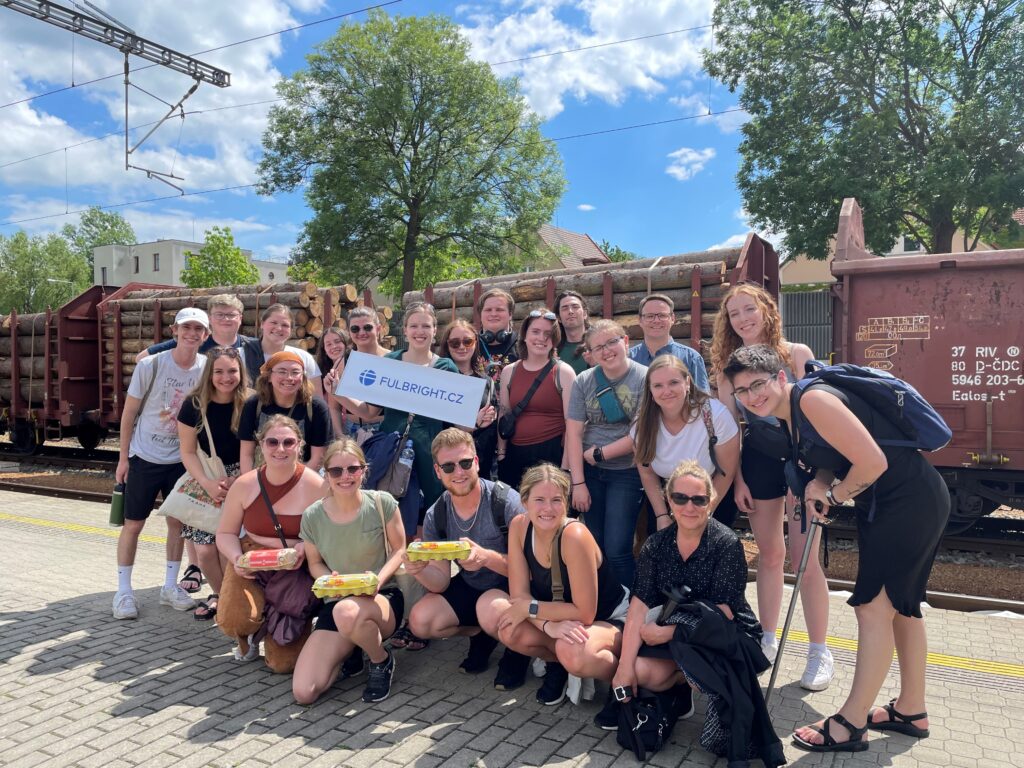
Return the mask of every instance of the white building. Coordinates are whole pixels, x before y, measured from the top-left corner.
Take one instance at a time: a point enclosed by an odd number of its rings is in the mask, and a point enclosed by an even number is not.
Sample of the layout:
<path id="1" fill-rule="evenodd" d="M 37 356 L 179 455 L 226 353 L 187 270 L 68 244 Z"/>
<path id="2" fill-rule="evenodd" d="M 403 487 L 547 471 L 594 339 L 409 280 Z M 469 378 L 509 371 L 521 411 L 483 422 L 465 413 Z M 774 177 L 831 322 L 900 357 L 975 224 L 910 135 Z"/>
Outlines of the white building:
<path id="1" fill-rule="evenodd" d="M 205 244 L 180 240 L 158 240 L 153 242 L 130 245 L 109 245 L 93 248 L 94 270 L 94 284 L 120 286 L 133 282 L 141 282 L 168 285 L 182 285 L 180 276 L 188 261 L 187 252 L 198 254 Z M 287 263 L 253 259 L 251 250 L 242 249 L 242 253 L 260 271 L 259 283 L 271 283 L 286 282 Z"/>

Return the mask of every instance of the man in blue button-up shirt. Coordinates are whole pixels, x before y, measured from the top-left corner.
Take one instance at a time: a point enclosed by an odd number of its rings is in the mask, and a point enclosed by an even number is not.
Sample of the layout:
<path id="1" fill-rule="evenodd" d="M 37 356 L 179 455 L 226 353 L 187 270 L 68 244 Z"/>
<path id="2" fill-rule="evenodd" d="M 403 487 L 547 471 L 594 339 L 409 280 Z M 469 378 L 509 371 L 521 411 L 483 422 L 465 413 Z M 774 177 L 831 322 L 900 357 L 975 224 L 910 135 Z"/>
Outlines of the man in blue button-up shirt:
<path id="1" fill-rule="evenodd" d="M 675 320 L 674 305 L 671 299 L 663 294 L 651 294 L 641 300 L 639 310 L 640 325 L 644 332 L 644 339 L 629 350 L 629 358 L 643 365 L 650 365 L 654 358 L 663 354 L 671 354 L 681 359 L 689 368 L 696 386 L 706 392 L 710 392 L 708 375 L 704 361 L 700 354 L 690 347 L 675 341 L 671 336 L 671 330 Z"/>

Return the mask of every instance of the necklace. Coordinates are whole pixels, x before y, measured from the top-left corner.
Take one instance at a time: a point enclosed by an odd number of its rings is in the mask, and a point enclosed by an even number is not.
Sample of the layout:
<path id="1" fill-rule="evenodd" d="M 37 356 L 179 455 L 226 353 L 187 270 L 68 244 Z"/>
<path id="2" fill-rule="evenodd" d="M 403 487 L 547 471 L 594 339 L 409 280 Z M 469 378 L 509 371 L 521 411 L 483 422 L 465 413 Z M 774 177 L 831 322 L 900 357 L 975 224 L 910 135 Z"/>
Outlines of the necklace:
<path id="1" fill-rule="evenodd" d="M 463 527 L 462 520 L 455 509 L 454 505 L 449 501 L 449 502 L 456 527 L 461 533 L 468 533 L 473 527 L 480 508 L 479 504 L 468 522 L 468 527 Z"/>

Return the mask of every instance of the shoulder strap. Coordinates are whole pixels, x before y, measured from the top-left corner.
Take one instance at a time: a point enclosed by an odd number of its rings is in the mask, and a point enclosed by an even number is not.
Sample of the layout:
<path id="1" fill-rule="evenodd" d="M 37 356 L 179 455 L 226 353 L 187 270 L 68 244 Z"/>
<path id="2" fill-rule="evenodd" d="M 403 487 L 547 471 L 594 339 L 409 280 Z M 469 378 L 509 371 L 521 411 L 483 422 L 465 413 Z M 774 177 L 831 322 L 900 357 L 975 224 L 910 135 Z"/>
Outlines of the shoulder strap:
<path id="1" fill-rule="evenodd" d="M 151 393 L 158 375 L 159 370 L 160 356 L 163 353 L 158 353 L 152 356 L 152 375 L 141 399 L 140 404 L 135 416 L 135 420 L 133 423 L 133 433 L 135 429 Z"/>
<path id="2" fill-rule="evenodd" d="M 205 412 L 205 411 L 200 410 L 202 421 L 208 441 L 210 458 L 215 459 L 217 458 L 217 454 L 212 433 Z"/>
<path id="3" fill-rule="evenodd" d="M 713 476 L 716 474 L 725 474 L 721 468 L 717 459 L 716 452 L 716 446 L 718 441 L 713 422 L 713 415 L 710 400 L 705 400 L 701 405 L 701 415 L 708 434 L 708 445 L 709 455 L 714 468 Z"/>
<path id="4" fill-rule="evenodd" d="M 257 479 L 262 497 L 273 523 L 275 530 L 281 541 L 284 548 L 288 548 L 287 540 L 283 533 L 283 529 L 274 510 L 265 485 L 262 472 L 257 471 Z"/>
<path id="5" fill-rule="evenodd" d="M 387 523 L 385 517 L 379 491 L 369 490 L 361 491 L 370 495 L 374 502 L 377 511 L 381 519 L 386 557 L 390 558 L 391 552 L 391 548 L 387 533 Z"/>
<path id="6" fill-rule="evenodd" d="M 597 388 L 594 395 L 598 402 L 603 414 L 609 423 L 617 423 L 626 419 L 627 415 L 618 396 L 604 372 L 599 365 L 593 368 Z"/>
<path id="7" fill-rule="evenodd" d="M 513 407 L 511 411 L 516 419 L 525 410 L 533 396 L 543 381 L 554 365 L 556 359 L 552 358 L 546 364 L 539 372 L 530 386 L 522 400 Z M 509 391 L 511 388 L 511 376 L 509 382 Z"/>
<path id="8" fill-rule="evenodd" d="M 506 514 L 509 497 L 510 486 L 500 481 L 496 481 L 492 490 L 491 503 L 491 511 L 496 526 L 503 537 L 507 538 L 508 532 L 508 526 L 506 522 Z"/>
<path id="9" fill-rule="evenodd" d="M 440 541 L 444 541 L 448 540 L 447 529 L 447 523 L 448 513 L 451 506 L 450 498 L 451 498 L 450 492 L 444 491 L 437 501 L 441 503 L 441 508 L 439 509 L 436 501 L 434 507 L 435 514 L 434 517 L 435 531 Z"/>

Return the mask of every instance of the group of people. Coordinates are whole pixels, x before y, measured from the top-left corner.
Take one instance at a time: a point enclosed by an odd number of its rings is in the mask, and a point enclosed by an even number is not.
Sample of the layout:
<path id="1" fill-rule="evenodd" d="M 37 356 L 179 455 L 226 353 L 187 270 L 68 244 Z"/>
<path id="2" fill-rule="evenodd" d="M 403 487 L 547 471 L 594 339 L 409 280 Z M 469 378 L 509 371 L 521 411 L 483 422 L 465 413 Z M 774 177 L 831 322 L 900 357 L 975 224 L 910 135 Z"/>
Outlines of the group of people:
<path id="1" fill-rule="evenodd" d="M 288 346 L 291 314 L 278 304 L 263 312 L 259 340 L 238 335 L 243 307 L 233 295 L 210 298 L 210 315 L 193 307 L 178 312 L 171 341 L 141 353 L 124 406 L 117 481 L 127 482 L 113 611 L 117 619 L 139 615 L 130 579 L 139 535 L 159 492 L 166 497 L 184 471 L 195 477 L 222 511 L 217 531 L 197 530 L 168 516 L 167 571 L 159 602 L 210 620 L 235 641 L 235 658 L 256 659 L 262 641 L 267 666 L 292 675 L 295 700 L 310 704 L 340 678 L 368 672 L 364 701 L 380 701 L 390 694 L 397 648 L 420 650 L 432 639 L 467 636 L 470 650 L 459 668 L 468 675 L 483 672 L 499 642 L 505 646 L 493 685 L 503 691 L 523 686 L 532 658 L 545 662 L 538 702 L 556 705 L 583 679 L 608 681 L 609 698 L 594 722 L 614 730 L 618 703 L 639 688 L 672 694 L 681 717 L 692 713 L 692 687 L 708 695 L 709 715 L 701 743 L 724 754 L 735 702 L 724 701 L 704 673 L 679 661 L 695 615 L 725 623 L 759 671 L 775 660 L 788 527 L 792 563 L 815 530 L 806 520 L 852 498 L 859 521 L 860 571 L 852 598 L 859 624 L 857 667 L 850 696 L 837 714 L 795 732 L 795 744 L 811 751 L 864 750 L 866 728 L 927 736 L 923 678 L 926 649 L 920 602 L 949 507 L 943 481 L 915 449 L 879 447 L 875 440 L 890 428 L 864 402 L 830 387 L 814 387 L 795 405 L 790 393 L 813 353 L 782 338 L 781 319 L 771 295 L 756 285 L 738 284 L 723 297 L 710 350 L 716 397 L 701 354 L 671 338 L 676 316 L 670 296 L 649 294 L 638 307 L 643 339 L 631 347 L 626 331 L 612 319 L 590 321 L 585 297 L 565 290 L 551 307 L 528 311 L 514 330 L 514 299 L 500 288 L 484 292 L 476 307 L 482 329 L 457 318 L 438 334 L 435 310 L 425 302 L 404 308 L 404 348 L 391 353 L 381 346 L 378 318 L 370 307 L 353 309 L 346 327 L 326 330 L 316 357 Z M 351 350 L 486 380 L 472 429 L 335 393 Z M 828 593 L 815 550 L 800 589 L 810 640 L 802 687 L 822 691 L 835 674 L 827 645 Z M 371 440 L 396 432 L 412 440 L 415 497 L 410 505 L 374 488 L 382 466 Z M 308 587 L 318 575 L 375 572 L 377 593 L 319 602 Z M 756 614 L 745 599 L 746 563 L 741 543 L 730 527 L 738 509 L 747 514 L 759 551 Z M 469 542 L 469 554 L 457 562 L 409 560 L 405 545 L 416 540 Z M 259 549 L 294 549 L 299 559 L 279 571 L 250 571 L 240 557 Z M 900 694 L 887 705 L 873 708 L 895 647 L 901 664 Z M 656 619 L 670 589 L 682 587 L 704 609 Z M 227 476 L 214 480 L 204 475 L 200 452 L 220 456 Z M 812 444 L 793 429 L 795 406 L 820 440 Z M 813 478 L 797 489 L 786 464 L 796 460 Z M 205 576 L 214 593 L 197 605 L 193 597 Z M 179 583 L 184 541 L 190 566 Z"/>

